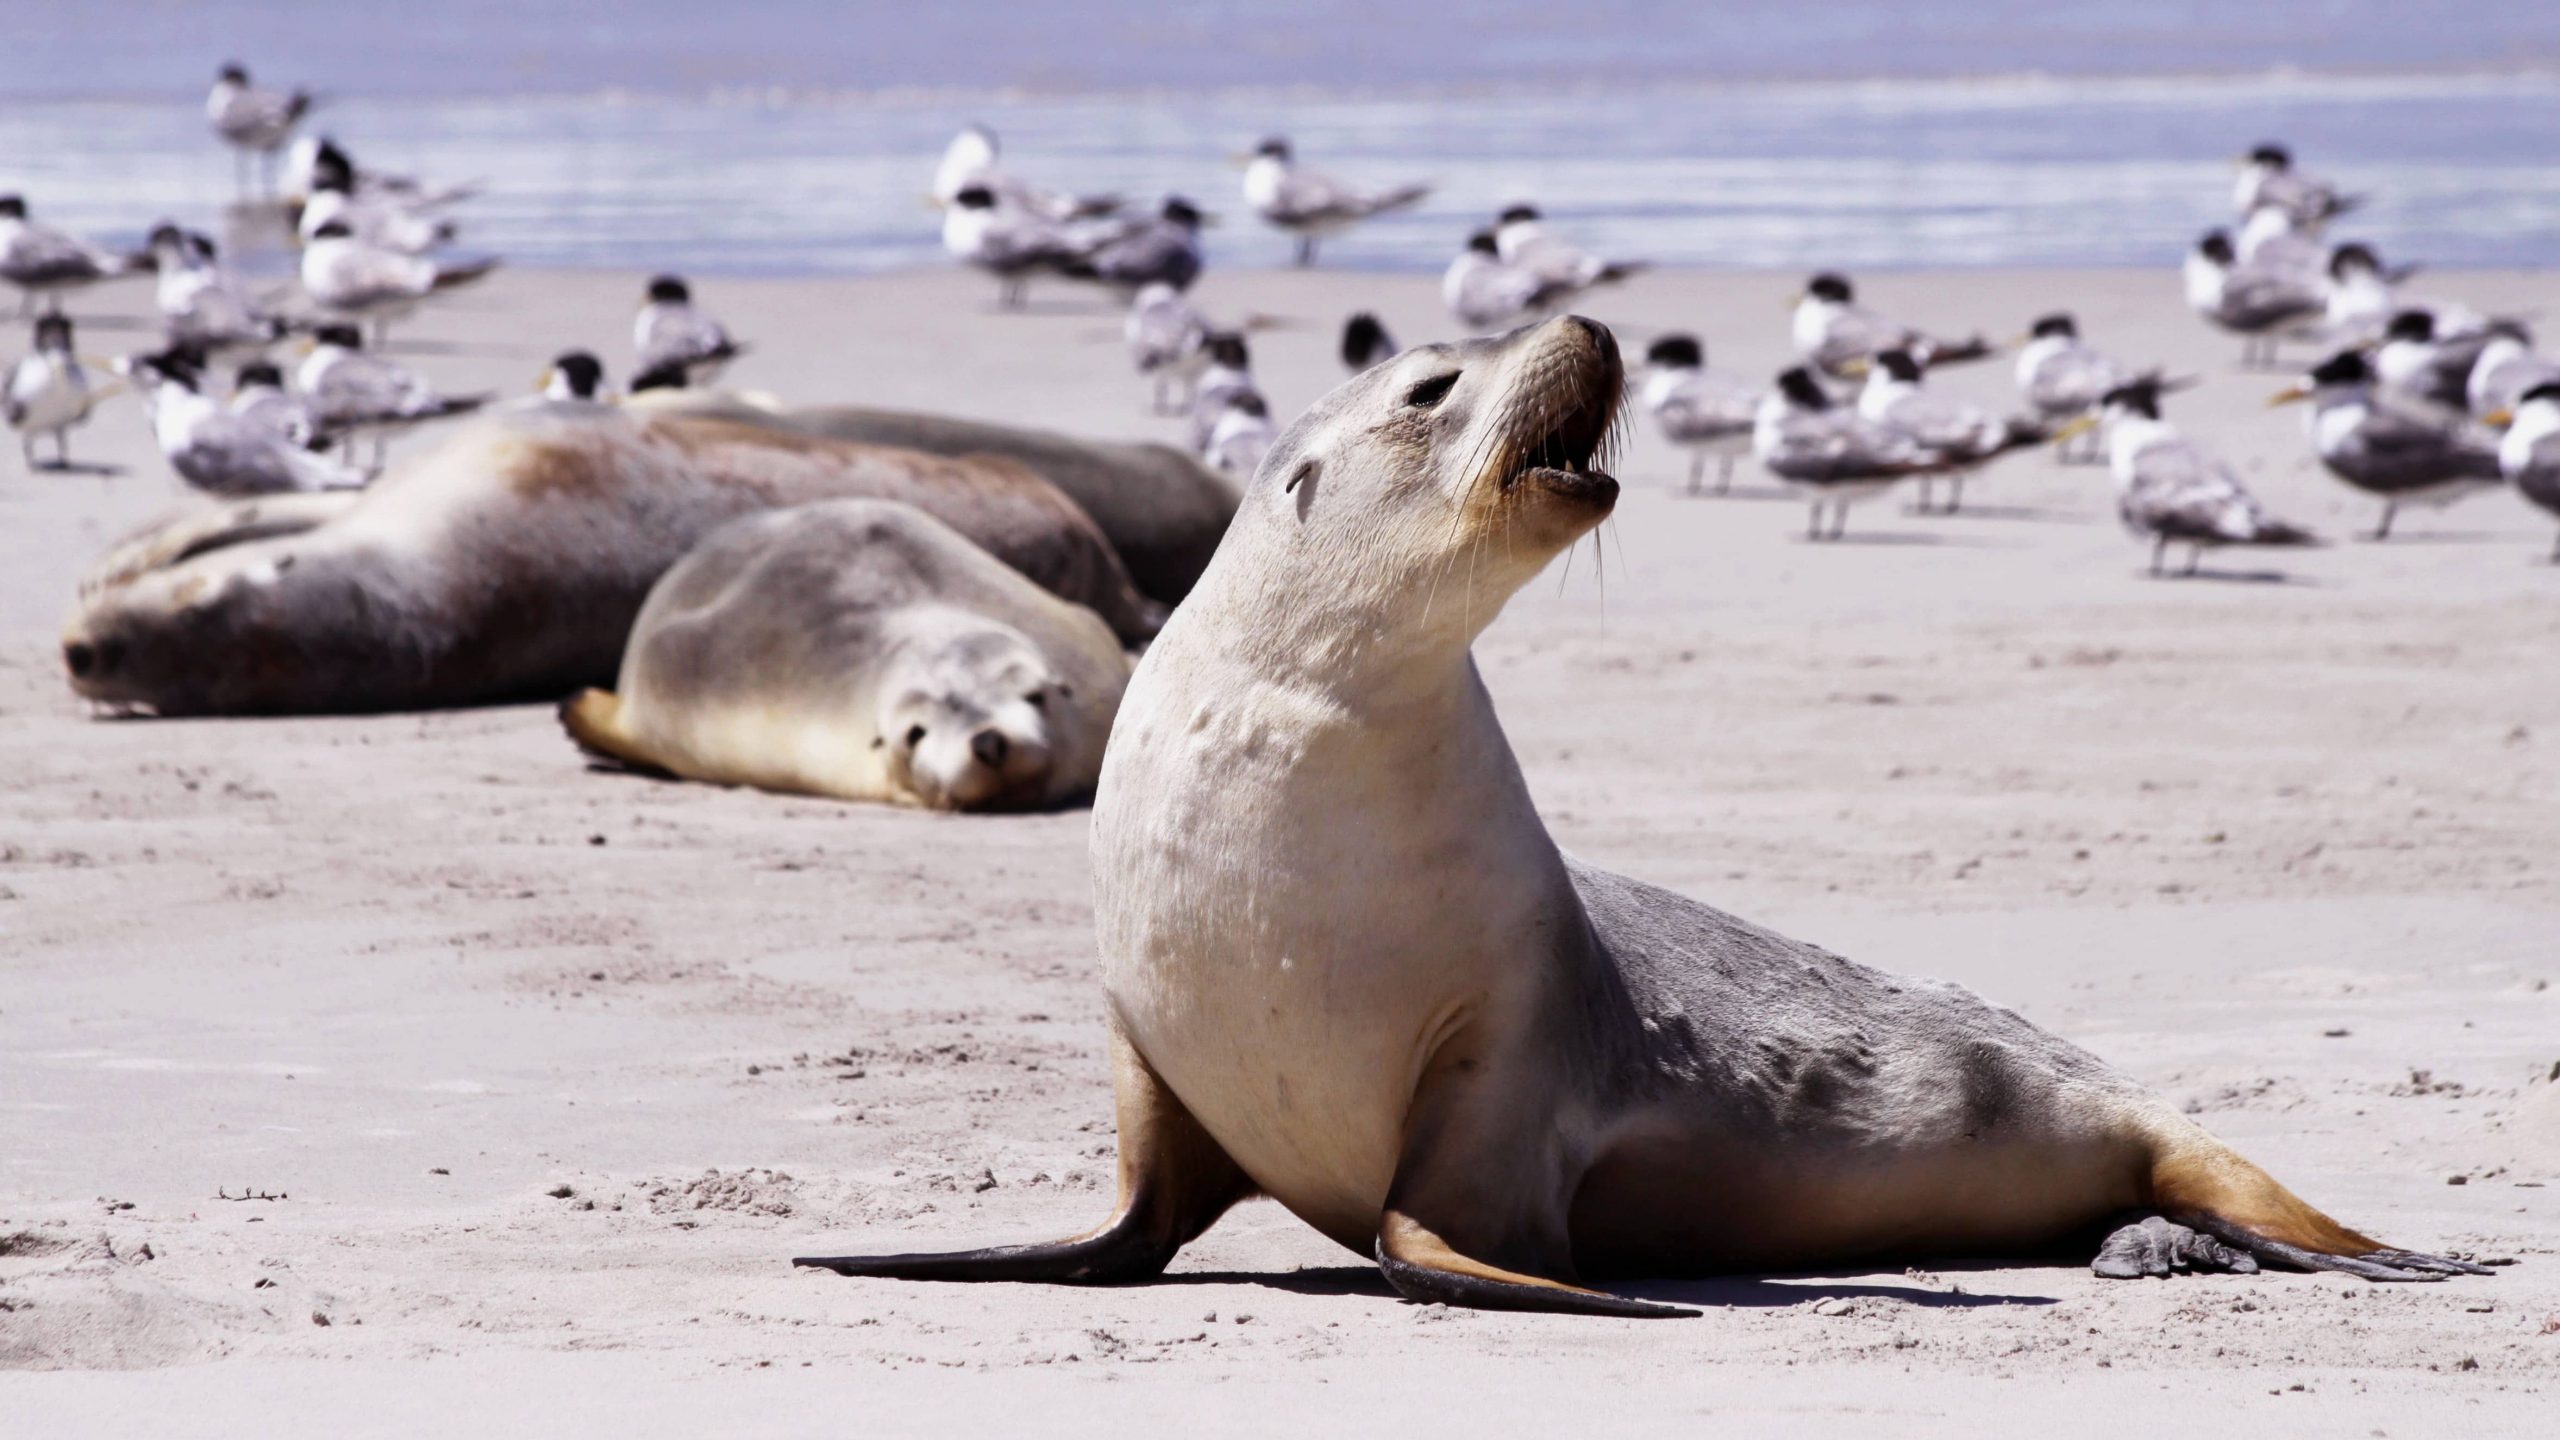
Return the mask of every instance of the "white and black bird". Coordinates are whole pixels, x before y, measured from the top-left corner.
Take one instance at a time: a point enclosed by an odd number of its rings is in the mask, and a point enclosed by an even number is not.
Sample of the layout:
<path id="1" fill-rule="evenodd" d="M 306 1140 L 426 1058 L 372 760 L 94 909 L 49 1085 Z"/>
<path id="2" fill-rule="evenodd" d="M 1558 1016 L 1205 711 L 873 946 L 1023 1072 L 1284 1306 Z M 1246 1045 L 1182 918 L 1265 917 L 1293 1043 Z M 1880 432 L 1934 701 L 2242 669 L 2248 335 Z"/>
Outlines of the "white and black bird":
<path id="1" fill-rule="evenodd" d="M 2309 276 L 2318 274 L 2326 266 L 2331 249 L 2320 237 L 2316 228 L 2305 227 L 2288 212 L 2274 205 L 2262 205 L 2246 216 L 2234 240 L 2235 253 L 2241 264 L 2295 272 Z"/>
<path id="2" fill-rule="evenodd" d="M 2210 323 L 2242 338 L 2242 366 L 2273 364 L 2281 339 L 2314 339 L 2321 333 L 2330 296 L 2319 274 L 2241 264 L 2228 232 L 2216 228 L 2203 235 L 2182 262 L 2185 295 L 2190 308 Z"/>
<path id="3" fill-rule="evenodd" d="M 2262 207 L 2278 207 L 2298 224 L 2315 227 L 2362 204 L 2361 197 L 2343 194 L 2327 183 L 2296 170 L 2290 150 L 2279 144 L 2270 143 L 2257 146 L 2242 159 L 2233 197 L 2234 212 L 2243 216 Z"/>
<path id="4" fill-rule="evenodd" d="M 320 225 L 303 251 L 298 276 L 313 305 L 337 318 L 371 324 L 378 344 L 391 322 L 412 314 L 427 297 L 481 279 L 498 265 L 494 259 L 447 263 L 366 244 L 343 221 Z"/>
<path id="5" fill-rule="evenodd" d="M 1207 466 L 1242 483 L 1253 476 L 1274 442 L 1277 433 L 1263 395 L 1247 389 L 1229 394 L 1203 448 L 1202 457 Z"/>
<path id="6" fill-rule="evenodd" d="M 2269 403 L 2311 402 L 2307 425 L 2313 448 L 2326 469 L 2346 485 L 2383 500 L 2383 510 L 2371 540 L 2387 539 L 2398 508 L 2405 504 L 2445 505 L 2503 482 L 2498 448 L 2465 419 L 2400 403 L 2378 392 L 2374 371 L 2361 352 L 2346 349 L 2330 357 Z"/>
<path id="7" fill-rule="evenodd" d="M 1359 311 L 1347 318 L 1342 334 L 1339 353 L 1346 370 L 1358 374 L 1402 352 L 1377 315 L 1368 311 Z"/>
<path id="8" fill-rule="evenodd" d="M 290 205 L 301 206 L 319 189 L 324 172 L 344 176 L 353 182 L 347 187 L 358 200 L 384 200 L 417 210 L 433 210 L 468 198 L 479 191 L 477 183 L 431 184 L 420 177 L 359 165 L 346 150 L 327 136 L 298 136 L 286 150 L 282 198 Z"/>
<path id="9" fill-rule="evenodd" d="M 1375 190 L 1358 189 L 1300 164 L 1287 138 L 1265 138 L 1247 162 L 1241 185 L 1246 202 L 1265 222 L 1295 238 L 1295 262 L 1302 267 L 1314 263 L 1319 242 L 1374 216 L 1415 205 L 1429 194 L 1429 184 L 1410 184 Z"/>
<path id="10" fill-rule="evenodd" d="M 2514 410 L 2528 391 L 2560 379 L 2560 361 L 2536 355 L 2530 329 L 2520 320 L 2502 319 L 2487 326 L 2485 342 L 2466 384 L 2467 407 L 2474 416 L 2485 417 L 2497 412 Z"/>
<path id="11" fill-rule="evenodd" d="M 92 374 L 74 349 L 72 324 L 67 317 L 55 314 L 40 317 L 34 325 L 32 350 L 10 370 L 5 394 L 0 394 L 0 416 L 20 435 L 23 455 L 30 469 L 37 467 L 36 443 L 39 436 L 51 436 L 57 455 L 49 468 L 68 469 L 71 465 L 67 442 L 67 432 L 87 421 L 98 402 L 113 391 L 112 381 Z"/>
<path id="12" fill-rule="evenodd" d="M 947 208 L 956 203 L 962 191 L 973 186 L 984 188 L 1004 203 L 1057 223 L 1110 215 L 1120 207 L 1120 197 L 1108 194 L 1079 195 L 1042 189 L 1002 170 L 999 159 L 999 143 L 994 131 L 983 125 L 971 123 L 953 137 L 938 164 L 930 198 L 937 207 Z"/>
<path id="13" fill-rule="evenodd" d="M 287 388 L 285 377 L 279 366 L 263 359 L 238 366 L 228 407 L 233 414 L 260 424 L 305 450 L 322 448 L 328 443 L 308 402 Z"/>
<path id="14" fill-rule="evenodd" d="M 2419 268 L 2413 265 L 2386 266 L 2371 245 L 2352 241 L 2331 251 L 2327 272 L 2324 340 L 2333 346 L 2378 344 L 2392 319 L 2408 310 L 2426 311 L 2438 338 L 2466 338 L 2487 328 L 2489 319 L 2461 303 L 2414 297 L 2401 292 L 2400 285 Z"/>
<path id="15" fill-rule="evenodd" d="M 361 488 L 364 474 L 291 442 L 266 423 L 241 416 L 200 392 L 202 362 L 186 352 L 174 350 L 122 358 L 117 367 L 135 384 L 143 400 L 158 446 L 178 476 L 191 487 L 221 496 Z"/>
<path id="16" fill-rule="evenodd" d="M 662 274 L 651 279 L 634 323 L 633 337 L 639 374 L 672 368 L 686 386 L 714 384 L 729 364 L 747 351 L 718 321 L 694 303 L 688 283 L 678 275 Z"/>
<path id="17" fill-rule="evenodd" d="M 0 194 L 0 279 L 22 291 L 21 314 L 31 310 L 39 296 L 50 313 L 60 313 L 64 293 L 130 272 L 135 267 L 132 258 L 115 254 L 30 218 L 27 204 L 20 194 Z"/>
<path id="18" fill-rule="evenodd" d="M 251 165 L 261 167 L 272 181 L 273 161 L 313 102 L 307 92 L 264 89 L 253 85 L 245 67 L 235 62 L 222 66 L 205 102 L 206 118 L 217 136 L 235 151 L 235 178 L 241 192 L 248 192 Z"/>
<path id="19" fill-rule="evenodd" d="M 260 349 L 283 338 L 290 328 L 223 265 L 211 238 L 163 222 L 150 233 L 149 247 L 155 279 L 155 303 L 170 344 L 216 356 L 229 352 Z"/>
<path id="20" fill-rule="evenodd" d="M 1806 496 L 1812 504 L 1807 539 L 1839 539 L 1844 531 L 1848 506 L 1882 493 L 1906 478 L 1934 472 L 1941 462 L 1902 436 L 1862 419 L 1853 407 L 1832 399 L 1809 367 L 1797 365 L 1779 374 L 1775 389 L 1760 402 L 1752 437 L 1752 454 L 1769 472 Z M 1827 506 L 1834 512 L 1827 533 L 1822 519 Z"/>
<path id="21" fill-rule="evenodd" d="M 536 389 L 544 400 L 556 402 L 606 403 L 614 399 L 603 365 L 590 351 L 572 350 L 557 355 L 537 383 Z"/>
<path id="22" fill-rule="evenodd" d="M 351 450 L 355 438 L 370 438 L 374 443 L 373 465 L 379 469 L 388 436 L 426 422 L 467 413 L 488 403 L 488 395 L 445 396 L 428 380 L 398 363 L 364 350 L 356 327 L 336 323 L 315 331 L 312 351 L 296 369 L 293 379 L 323 438 Z"/>
<path id="23" fill-rule="evenodd" d="M 2145 378 L 2157 384 L 2158 372 L 2141 375 L 2092 346 L 2081 337 L 2073 315 L 2057 311 L 2034 320 L 2013 366 L 2016 388 L 2037 416 L 2058 426 L 2091 413 L 2106 394 Z M 2058 459 L 2071 459 L 2071 436 L 2057 438 Z M 2079 433 L 2095 433 L 2091 427 L 2079 427 Z"/>
<path id="24" fill-rule="evenodd" d="M 999 302 L 1012 309 L 1022 305 L 1029 281 L 1039 274 L 1078 279 L 1088 271 L 1087 256 L 1091 241 L 1066 224 L 1004 201 L 992 187 L 974 184 L 962 187 L 945 213 L 941 236 L 945 250 L 956 259 L 994 275 L 999 281 Z"/>
<path id="25" fill-rule="evenodd" d="M 1860 417 L 1937 461 L 1932 470 L 1948 478 L 1949 502 L 1935 514 L 1955 514 L 1960 508 L 1965 475 L 2004 453 L 2044 442 L 2054 427 L 2027 420 L 2004 418 L 1981 406 L 1925 387 L 1925 365 L 1911 352 L 1896 348 L 1877 353 L 1856 402 Z M 1921 478 L 1920 511 L 1929 514 L 1929 479 Z"/>
<path id="26" fill-rule="evenodd" d="M 2393 316 L 2371 358 L 2380 388 L 2396 396 L 2458 413 L 2470 413 L 2470 381 L 2480 359 L 2494 337 L 2486 328 L 2451 338 L 2438 336 L 2434 314 L 2424 309 L 2410 309 Z"/>
<path id="27" fill-rule="evenodd" d="M 2319 543 L 2310 531 L 2271 516 L 2226 463 L 2180 432 L 2160 416 L 2161 386 L 2156 380 L 2140 379 L 2108 391 L 2091 412 L 2070 423 L 2099 432 L 2117 490 L 2119 518 L 2129 532 L 2152 543 L 2150 573 L 2160 576 L 2168 546 L 2182 542 L 2190 547 L 2185 574 L 2195 574 L 2204 550 L 2228 546 L 2299 546 Z"/>
<path id="28" fill-rule="evenodd" d="M 2535 385 L 2519 396 L 2510 416 L 2510 424 L 2498 448 L 2502 473 L 2530 503 L 2560 519 L 2560 376 Z M 2560 542 L 2554 543 L 2553 562 L 2560 565 Z"/>
<path id="29" fill-rule="evenodd" d="M 1077 278 L 1089 278 L 1130 294 L 1148 285 L 1163 284 L 1187 291 L 1203 269 L 1202 227 L 1206 217 L 1186 199 L 1178 195 L 1167 198 L 1154 218 L 1130 221 L 1114 233 L 1107 233 L 1088 246 L 1079 266 L 1070 268 Z"/>
<path id="30" fill-rule="evenodd" d="M 1481 230 L 1470 236 L 1467 246 L 1443 273 L 1442 293 L 1445 304 L 1460 322 L 1476 332 L 1506 328 L 1541 313 L 1572 292 L 1571 286 L 1545 281 L 1532 271 L 1502 260 L 1494 231 Z"/>
<path id="31" fill-rule="evenodd" d="M 1852 282 L 1842 274 L 1825 271 L 1811 277 L 1793 305 L 1791 335 L 1797 354 L 1823 374 L 1842 379 L 1863 373 L 1866 362 L 1885 350 L 1903 350 L 1931 367 L 1985 358 L 1993 352 L 1989 342 L 1979 335 L 1956 339 L 1933 336 L 1859 305 Z"/>
<path id="32" fill-rule="evenodd" d="M 1209 363 L 1208 339 L 1212 329 L 1207 319 L 1175 286 L 1160 283 L 1141 288 L 1124 319 L 1124 336 L 1132 362 L 1141 376 L 1151 382 L 1153 412 L 1160 415 L 1187 413 L 1194 384 Z"/>
<path id="33" fill-rule="evenodd" d="M 324 164 L 315 172 L 310 193 L 297 218 L 297 234 L 307 246 L 325 226 L 335 223 L 343 225 L 354 237 L 368 245 L 416 257 L 451 243 L 460 235 L 457 223 L 430 213 L 430 208 L 383 194 L 359 196 L 351 168 Z"/>
<path id="34" fill-rule="evenodd" d="M 1552 230 L 1536 206 L 1516 203 L 1501 212 L 1494 231 L 1499 255 L 1508 263 L 1527 270 L 1544 280 L 1578 290 L 1620 281 L 1646 268 L 1646 262 L 1609 259 L 1584 249 Z"/>
<path id="35" fill-rule="evenodd" d="M 1710 455 L 1719 459 L 1718 495 L 1729 492 L 1734 460 L 1749 451 L 1765 391 L 1727 374 L 1707 369 L 1704 345 L 1693 335 L 1672 332 L 1655 340 L 1649 347 L 1638 394 L 1640 406 L 1651 415 L 1666 440 L 1691 454 L 1686 491 L 1700 494 L 1705 464 Z"/>
<path id="36" fill-rule="evenodd" d="M 1194 453 L 1205 455 L 1216 426 L 1225 413 L 1229 400 L 1239 394 L 1260 394 L 1251 372 L 1250 352 L 1243 334 L 1232 331 L 1212 332 L 1206 344 L 1208 362 L 1193 389 L 1189 442 Z"/>

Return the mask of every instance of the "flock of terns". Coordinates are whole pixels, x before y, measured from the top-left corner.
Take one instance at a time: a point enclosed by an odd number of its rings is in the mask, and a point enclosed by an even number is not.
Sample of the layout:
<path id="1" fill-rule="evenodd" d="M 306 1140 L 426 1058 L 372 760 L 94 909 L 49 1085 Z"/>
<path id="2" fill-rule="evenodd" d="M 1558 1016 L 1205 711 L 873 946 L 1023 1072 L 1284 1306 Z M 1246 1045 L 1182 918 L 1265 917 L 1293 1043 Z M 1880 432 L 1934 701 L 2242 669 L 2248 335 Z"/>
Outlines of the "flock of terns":
<path id="1" fill-rule="evenodd" d="M 205 104 L 210 127 L 236 153 L 239 183 L 282 200 L 299 241 L 299 305 L 245 285 L 205 234 L 164 221 L 141 253 L 119 254 L 38 222 L 21 195 L 0 195 L 0 280 L 21 291 L 34 349 L 11 370 L 0 406 L 34 467 L 40 436 L 69 469 L 68 433 L 121 387 L 137 391 L 169 464 L 191 487 L 226 495 L 363 486 L 379 469 L 390 433 L 486 405 L 489 395 L 449 396 L 380 352 L 387 328 L 497 263 L 446 255 L 460 228 L 448 214 L 474 191 L 363 168 L 330 139 L 294 136 L 311 98 L 255 86 L 242 66 L 224 66 Z M 2172 543 L 2190 546 L 2188 573 L 2210 547 L 2311 543 L 2309 532 L 2269 515 L 2226 463 L 2163 417 L 2165 398 L 2192 382 L 2124 363 L 2085 342 L 2070 314 L 2043 315 L 2012 346 L 1926 333 L 1860 304 L 1850 278 L 1824 271 L 1795 300 L 1790 335 L 1799 361 L 1766 385 L 1711 367 L 1696 335 L 1665 333 L 1649 346 L 1635 399 L 1670 442 L 1692 453 L 1688 490 L 1699 493 L 1711 458 L 1723 492 L 1743 454 L 1809 499 L 1809 539 L 1839 538 L 1849 505 L 1914 481 L 1920 513 L 1955 513 L 1965 479 L 2001 456 L 2049 443 L 2061 458 L 2105 461 L 2128 529 L 2151 541 L 2154 574 Z M 2274 367 L 2284 345 L 2314 346 L 2322 357 L 2276 399 L 2309 401 L 2309 441 L 2331 475 L 2382 502 L 2376 540 L 2405 503 L 2441 504 L 2505 483 L 2560 516 L 2560 361 L 2537 356 L 2525 322 L 2406 292 L 2408 274 L 2362 242 L 2329 243 L 2326 228 L 2362 201 L 2298 170 L 2284 147 L 2265 144 L 2245 158 L 2232 200 L 2234 223 L 2205 232 L 2183 262 L 2186 299 L 2201 318 L 2241 339 L 2243 366 Z M 932 182 L 946 252 L 997 279 L 1000 303 L 1017 307 L 1035 278 L 1098 285 L 1123 299 L 1127 349 L 1159 412 L 1188 415 L 1188 443 L 1214 469 L 1249 477 L 1277 435 L 1270 404 L 1253 379 L 1247 324 L 1218 326 L 1191 301 L 1210 217 L 1180 195 L 1135 215 L 1116 197 L 1043 189 L 1003 168 L 994 132 L 973 124 L 949 143 Z M 1480 334 L 1537 319 L 1645 267 L 1581 248 L 1523 203 L 1472 233 L 1443 274 L 1441 296 L 1458 325 Z M 1310 265 L 1324 239 L 1425 198 L 1428 185 L 1356 186 L 1310 168 L 1276 136 L 1240 158 L 1244 202 Z M 708 384 L 744 350 L 672 275 L 652 279 L 635 321 L 632 390 Z M 152 274 L 166 345 L 104 363 L 81 357 L 61 297 L 79 287 L 137 272 Z M 2004 415 L 1929 387 L 1931 371 L 2012 351 L 2022 414 Z M 1362 312 L 1345 323 L 1340 356 L 1355 373 L 1398 352 L 1378 317 Z M 557 359 L 545 386 L 554 397 L 608 394 L 601 361 L 574 351 Z M 268 354 L 296 338 L 308 352 L 288 373 Z M 216 361 L 233 364 L 227 395 L 210 389 Z"/>

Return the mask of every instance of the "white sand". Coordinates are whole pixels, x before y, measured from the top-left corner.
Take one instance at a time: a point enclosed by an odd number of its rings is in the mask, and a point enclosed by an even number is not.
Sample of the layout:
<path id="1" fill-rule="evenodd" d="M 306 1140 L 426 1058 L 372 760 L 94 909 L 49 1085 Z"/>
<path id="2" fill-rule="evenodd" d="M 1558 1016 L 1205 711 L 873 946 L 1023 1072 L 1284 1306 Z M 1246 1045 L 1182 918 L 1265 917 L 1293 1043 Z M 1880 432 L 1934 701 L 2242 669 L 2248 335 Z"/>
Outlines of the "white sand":
<path id="1" fill-rule="evenodd" d="M 632 1436 L 1025 1431 L 1053 1435 L 1564 1428 L 1676 1433 L 2089 1433 L 2551 1434 L 2559 1408 L 2560 1010 L 2560 587 L 2548 520 L 2503 494 L 2403 520 L 2403 539 L 2214 562 L 2290 583 L 2146 581 L 2099 470 L 2016 458 L 1971 488 L 1979 509 L 1951 521 L 1864 506 L 1843 546 L 1805 545 L 1798 504 L 1670 497 L 1682 463 L 1640 430 L 1607 543 L 1516 602 L 1479 654 L 1550 825 L 1569 848 L 1880 965 L 1959 978 L 2156 1083 L 2316 1203 L 2396 1243 L 2520 1259 L 2495 1279 L 2402 1288 L 2290 1275 L 2109 1284 L 2076 1267 L 1982 1264 L 1633 1288 L 1710 1310 L 1676 1324 L 1458 1313 L 1399 1304 L 1366 1266 L 1266 1203 L 1240 1209 L 1151 1286 L 1100 1291 L 854 1282 L 785 1267 L 789 1254 L 1040 1238 L 1087 1228 L 1108 1206 L 1112 1144 L 1079 815 L 938 818 L 589 773 L 539 707 L 355 720 L 101 723 L 68 695 L 52 648 L 78 572 L 107 541 L 176 497 L 129 401 L 74 438 L 121 478 L 31 476 L 0 457 L 0 1243 L 0 1367 L 7 1434 L 617 1433 Z M 757 351 L 732 378 L 791 397 L 936 407 L 1112 434 L 1163 433 L 1118 352 L 1116 316 L 1054 292 L 1030 315 L 994 315 L 977 279 L 937 273 L 876 281 L 699 284 Z M 1872 300 L 1930 323 L 2007 333 L 2064 304 L 2098 343 L 2207 377 L 2171 414 L 2233 455 L 2276 510 L 2342 538 L 2374 508 L 2316 471 L 2291 414 L 2181 307 L 2167 272 L 1871 277 Z M 624 370 L 633 276 L 507 274 L 407 331 L 418 363 L 452 386 L 522 388 L 555 349 L 589 343 Z M 1205 303 L 1302 322 L 1255 339 L 1267 387 L 1285 412 L 1335 382 L 1335 326 L 1370 305 L 1409 343 L 1439 329 L 1432 284 L 1316 273 L 1213 276 Z M 1774 369 L 1793 276 L 1652 274 L 1591 306 L 1638 350 L 1656 325 L 1700 328 L 1718 361 Z M 2430 285 L 2495 310 L 2560 311 L 2560 279 L 2449 274 Z M 1944 380 L 2006 402 L 2005 364 Z M 80 309 L 138 317 L 148 298 L 127 286 Z"/>

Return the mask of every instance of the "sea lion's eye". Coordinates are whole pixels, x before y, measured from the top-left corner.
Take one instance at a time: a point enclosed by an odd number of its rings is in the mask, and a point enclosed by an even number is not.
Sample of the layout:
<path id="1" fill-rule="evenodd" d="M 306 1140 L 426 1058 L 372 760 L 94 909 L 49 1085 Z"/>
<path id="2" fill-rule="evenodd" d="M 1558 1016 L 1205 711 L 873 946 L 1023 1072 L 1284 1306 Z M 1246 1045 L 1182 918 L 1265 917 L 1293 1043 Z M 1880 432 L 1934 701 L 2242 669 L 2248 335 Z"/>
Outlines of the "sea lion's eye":
<path id="1" fill-rule="evenodd" d="M 1460 377 L 1460 372 L 1454 371 L 1422 381 L 1411 389 L 1405 398 L 1407 406 L 1425 409 L 1434 407 L 1448 395 Z"/>
<path id="2" fill-rule="evenodd" d="M 905 745 L 911 749 L 919 745 L 926 736 L 927 730 L 925 726 L 918 724 L 910 727 L 905 736 Z"/>
<path id="3" fill-rule="evenodd" d="M 1036 708 L 1045 710 L 1047 702 L 1046 692 L 1035 690 L 1023 696 L 1026 702 Z"/>

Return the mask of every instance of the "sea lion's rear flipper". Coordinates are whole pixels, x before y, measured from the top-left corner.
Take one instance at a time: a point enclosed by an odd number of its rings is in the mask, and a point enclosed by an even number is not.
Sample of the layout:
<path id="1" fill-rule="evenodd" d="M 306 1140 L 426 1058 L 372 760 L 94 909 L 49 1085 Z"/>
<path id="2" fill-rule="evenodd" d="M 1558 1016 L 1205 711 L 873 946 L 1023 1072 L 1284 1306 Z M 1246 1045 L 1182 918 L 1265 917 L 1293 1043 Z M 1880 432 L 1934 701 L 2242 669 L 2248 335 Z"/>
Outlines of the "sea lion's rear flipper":
<path id="1" fill-rule="evenodd" d="M 2096 1274 L 2111 1278 L 2163 1275 L 2181 1269 L 2217 1269 L 2245 1273 L 2263 1263 L 2296 1270 L 2341 1272 L 2381 1282 L 2437 1281 L 2456 1274 L 2493 1274 L 2492 1269 L 2465 1261 L 2391 1248 L 2347 1227 L 2300 1199 L 2261 1169 L 2192 1125 L 2156 1139 L 2150 1187 L 2156 1214 L 2113 1232 L 2093 1265 Z"/>
<path id="2" fill-rule="evenodd" d="M 589 688 L 561 703 L 557 715 L 571 740 L 590 755 L 653 774 L 672 774 L 668 767 L 646 751 L 621 723 L 622 701 L 612 692 Z"/>
<path id="3" fill-rule="evenodd" d="M 1140 1281 L 1159 1275 L 1177 1252 L 1255 1187 L 1115 1028 L 1113 1037 L 1115 1106 L 1120 1138 L 1119 1203 L 1113 1218 L 1098 1230 L 1060 1242 L 939 1253 L 794 1258 L 793 1265 L 827 1269 L 843 1275 L 921 1280 L 1104 1284 Z"/>
<path id="4" fill-rule="evenodd" d="M 1696 1317 L 1698 1310 L 1623 1297 L 1496 1267 L 1464 1256 L 1411 1216 L 1392 1209 L 1383 1216 L 1374 1254 L 1384 1277 L 1398 1294 L 1414 1302 L 1486 1309 L 1563 1313 L 1630 1318 Z"/>

